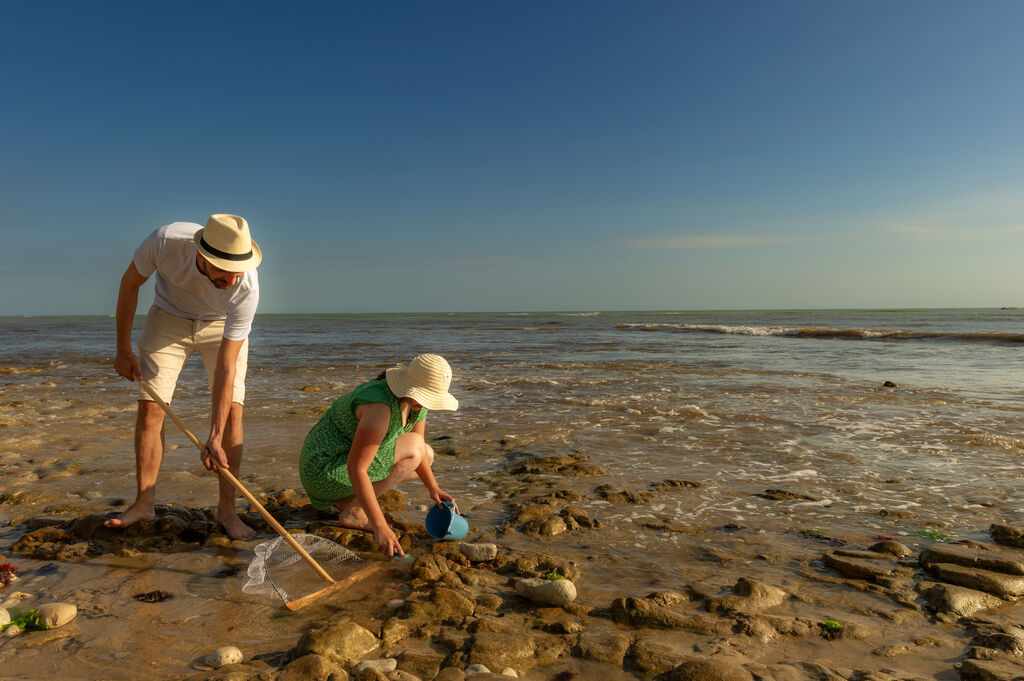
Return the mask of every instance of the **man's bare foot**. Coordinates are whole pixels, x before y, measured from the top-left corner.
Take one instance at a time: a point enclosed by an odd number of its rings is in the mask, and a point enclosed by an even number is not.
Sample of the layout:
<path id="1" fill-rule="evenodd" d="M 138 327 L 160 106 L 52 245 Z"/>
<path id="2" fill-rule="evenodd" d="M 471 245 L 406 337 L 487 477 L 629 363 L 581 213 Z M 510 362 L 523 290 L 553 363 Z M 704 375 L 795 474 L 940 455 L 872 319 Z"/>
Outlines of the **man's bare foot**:
<path id="1" fill-rule="evenodd" d="M 361 530 L 370 532 L 374 531 L 362 507 L 357 503 L 349 503 L 340 513 L 338 519 L 339 526 L 349 529 Z"/>
<path id="2" fill-rule="evenodd" d="M 233 539 L 240 540 L 244 540 L 249 539 L 256 535 L 256 531 L 251 528 L 243 522 L 235 512 L 222 513 L 219 509 L 215 514 L 215 519 L 224 529 L 227 535 Z"/>
<path id="3" fill-rule="evenodd" d="M 105 521 L 104 525 L 109 528 L 126 528 L 138 522 L 152 522 L 155 518 L 155 513 L 153 505 L 136 501 L 122 515 L 117 518 L 112 518 Z"/>

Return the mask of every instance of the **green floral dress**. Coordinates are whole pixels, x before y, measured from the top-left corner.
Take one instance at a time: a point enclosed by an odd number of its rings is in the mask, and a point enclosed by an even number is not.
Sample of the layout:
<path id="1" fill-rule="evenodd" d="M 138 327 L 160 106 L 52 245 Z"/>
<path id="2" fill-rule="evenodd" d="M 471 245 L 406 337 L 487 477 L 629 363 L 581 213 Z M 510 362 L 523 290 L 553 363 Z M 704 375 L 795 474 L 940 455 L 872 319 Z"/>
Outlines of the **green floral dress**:
<path id="1" fill-rule="evenodd" d="M 299 461 L 300 478 L 313 507 L 322 510 L 354 494 L 347 470 L 347 458 L 359 422 L 354 412 L 359 405 L 371 403 L 382 403 L 390 406 L 391 414 L 388 430 L 367 471 L 372 483 L 382 480 L 389 475 L 394 464 L 396 443 L 400 435 L 411 431 L 414 425 L 425 418 L 428 410 L 424 407 L 409 414 L 407 424 L 403 427 L 400 401 L 392 392 L 383 378 L 366 382 L 335 401 L 305 438 Z"/>

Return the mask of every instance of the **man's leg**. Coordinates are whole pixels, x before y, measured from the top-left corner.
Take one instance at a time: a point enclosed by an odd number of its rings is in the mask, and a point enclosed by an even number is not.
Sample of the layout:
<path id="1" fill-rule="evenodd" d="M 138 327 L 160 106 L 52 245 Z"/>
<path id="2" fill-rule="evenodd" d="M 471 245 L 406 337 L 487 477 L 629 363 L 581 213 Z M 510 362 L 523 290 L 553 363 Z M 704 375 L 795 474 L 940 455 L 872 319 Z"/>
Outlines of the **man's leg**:
<path id="1" fill-rule="evenodd" d="M 135 502 L 118 518 L 110 519 L 105 522 L 106 527 L 119 528 L 127 527 L 139 521 L 154 521 L 155 488 L 163 453 L 164 437 L 164 415 L 162 409 L 153 401 L 139 400 L 134 439 L 136 467 L 137 495 Z"/>
<path id="2" fill-rule="evenodd" d="M 190 351 L 187 345 L 187 337 L 191 329 L 191 322 L 173 316 L 154 307 L 149 311 L 139 344 L 140 363 L 144 379 L 166 403 L 171 401 L 178 375 Z M 105 526 L 115 528 L 125 528 L 138 521 L 152 521 L 154 517 L 155 489 L 164 449 L 164 414 L 160 406 L 144 395 L 142 389 L 138 388 L 140 394 L 134 438 L 137 491 L 135 502 L 118 518 L 107 520 Z"/>
<path id="3" fill-rule="evenodd" d="M 236 487 L 224 476 L 219 476 L 219 498 L 215 518 L 224 528 L 227 534 L 234 539 L 247 539 L 255 535 L 255 531 L 244 523 L 239 517 L 235 509 Z M 230 471 L 236 478 L 240 478 L 240 468 L 244 442 L 242 421 L 243 413 L 243 405 L 234 401 L 230 409 L 223 440 L 224 449 L 227 455 Z"/>
<path id="4" fill-rule="evenodd" d="M 433 464 L 434 453 L 432 449 L 418 433 L 411 432 L 400 435 L 396 444 L 395 461 L 388 477 L 372 484 L 374 495 L 378 497 L 402 482 L 417 478 L 416 470 L 424 461 L 429 468 Z M 364 509 L 352 496 L 335 505 L 339 513 L 338 522 L 340 526 L 360 530 L 373 531 Z"/>

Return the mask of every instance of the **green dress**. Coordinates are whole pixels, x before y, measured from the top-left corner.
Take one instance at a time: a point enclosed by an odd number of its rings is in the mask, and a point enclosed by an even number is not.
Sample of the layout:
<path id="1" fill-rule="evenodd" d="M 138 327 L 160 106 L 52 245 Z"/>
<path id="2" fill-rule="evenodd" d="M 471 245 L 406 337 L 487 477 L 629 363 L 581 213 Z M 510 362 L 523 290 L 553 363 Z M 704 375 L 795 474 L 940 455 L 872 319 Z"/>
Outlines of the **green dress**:
<path id="1" fill-rule="evenodd" d="M 400 401 L 392 392 L 383 378 L 364 383 L 335 401 L 305 438 L 299 460 L 300 479 L 313 507 L 322 510 L 354 494 L 347 470 L 347 458 L 359 422 L 354 412 L 359 405 L 373 403 L 388 404 L 391 414 L 388 429 L 367 471 L 372 483 L 382 480 L 389 475 L 394 464 L 396 443 L 400 435 L 411 431 L 414 425 L 425 419 L 428 409 L 422 408 L 409 414 L 407 424 L 403 427 Z"/>

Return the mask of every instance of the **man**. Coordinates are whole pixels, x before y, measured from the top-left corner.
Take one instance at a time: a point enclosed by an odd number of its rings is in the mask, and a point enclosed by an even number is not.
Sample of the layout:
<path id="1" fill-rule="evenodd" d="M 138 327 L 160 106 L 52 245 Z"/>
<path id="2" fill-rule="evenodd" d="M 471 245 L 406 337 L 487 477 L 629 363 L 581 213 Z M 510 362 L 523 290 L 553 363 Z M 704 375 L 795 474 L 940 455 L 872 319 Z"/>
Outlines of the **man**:
<path id="1" fill-rule="evenodd" d="M 243 446 L 242 420 L 249 334 L 259 299 L 257 268 L 262 258 L 260 249 L 251 238 L 247 221 L 236 215 L 213 214 L 203 228 L 197 223 L 177 222 L 158 228 L 139 246 L 121 280 L 116 310 L 116 372 L 128 380 L 145 380 L 166 403 L 170 403 L 181 368 L 189 355 L 199 351 L 204 363 L 212 391 L 211 429 L 200 458 L 208 471 L 219 465 L 238 476 Z M 140 389 L 135 436 L 137 495 L 134 503 L 119 517 L 105 521 L 108 527 L 119 528 L 154 519 L 155 487 L 163 455 L 163 409 Z M 256 534 L 236 515 L 234 487 L 222 477 L 219 481 L 219 500 L 215 517 L 230 537 L 243 540 Z M 131 330 L 138 303 L 138 290 L 155 271 L 155 300 L 147 315 L 136 358 L 131 349 Z"/>

